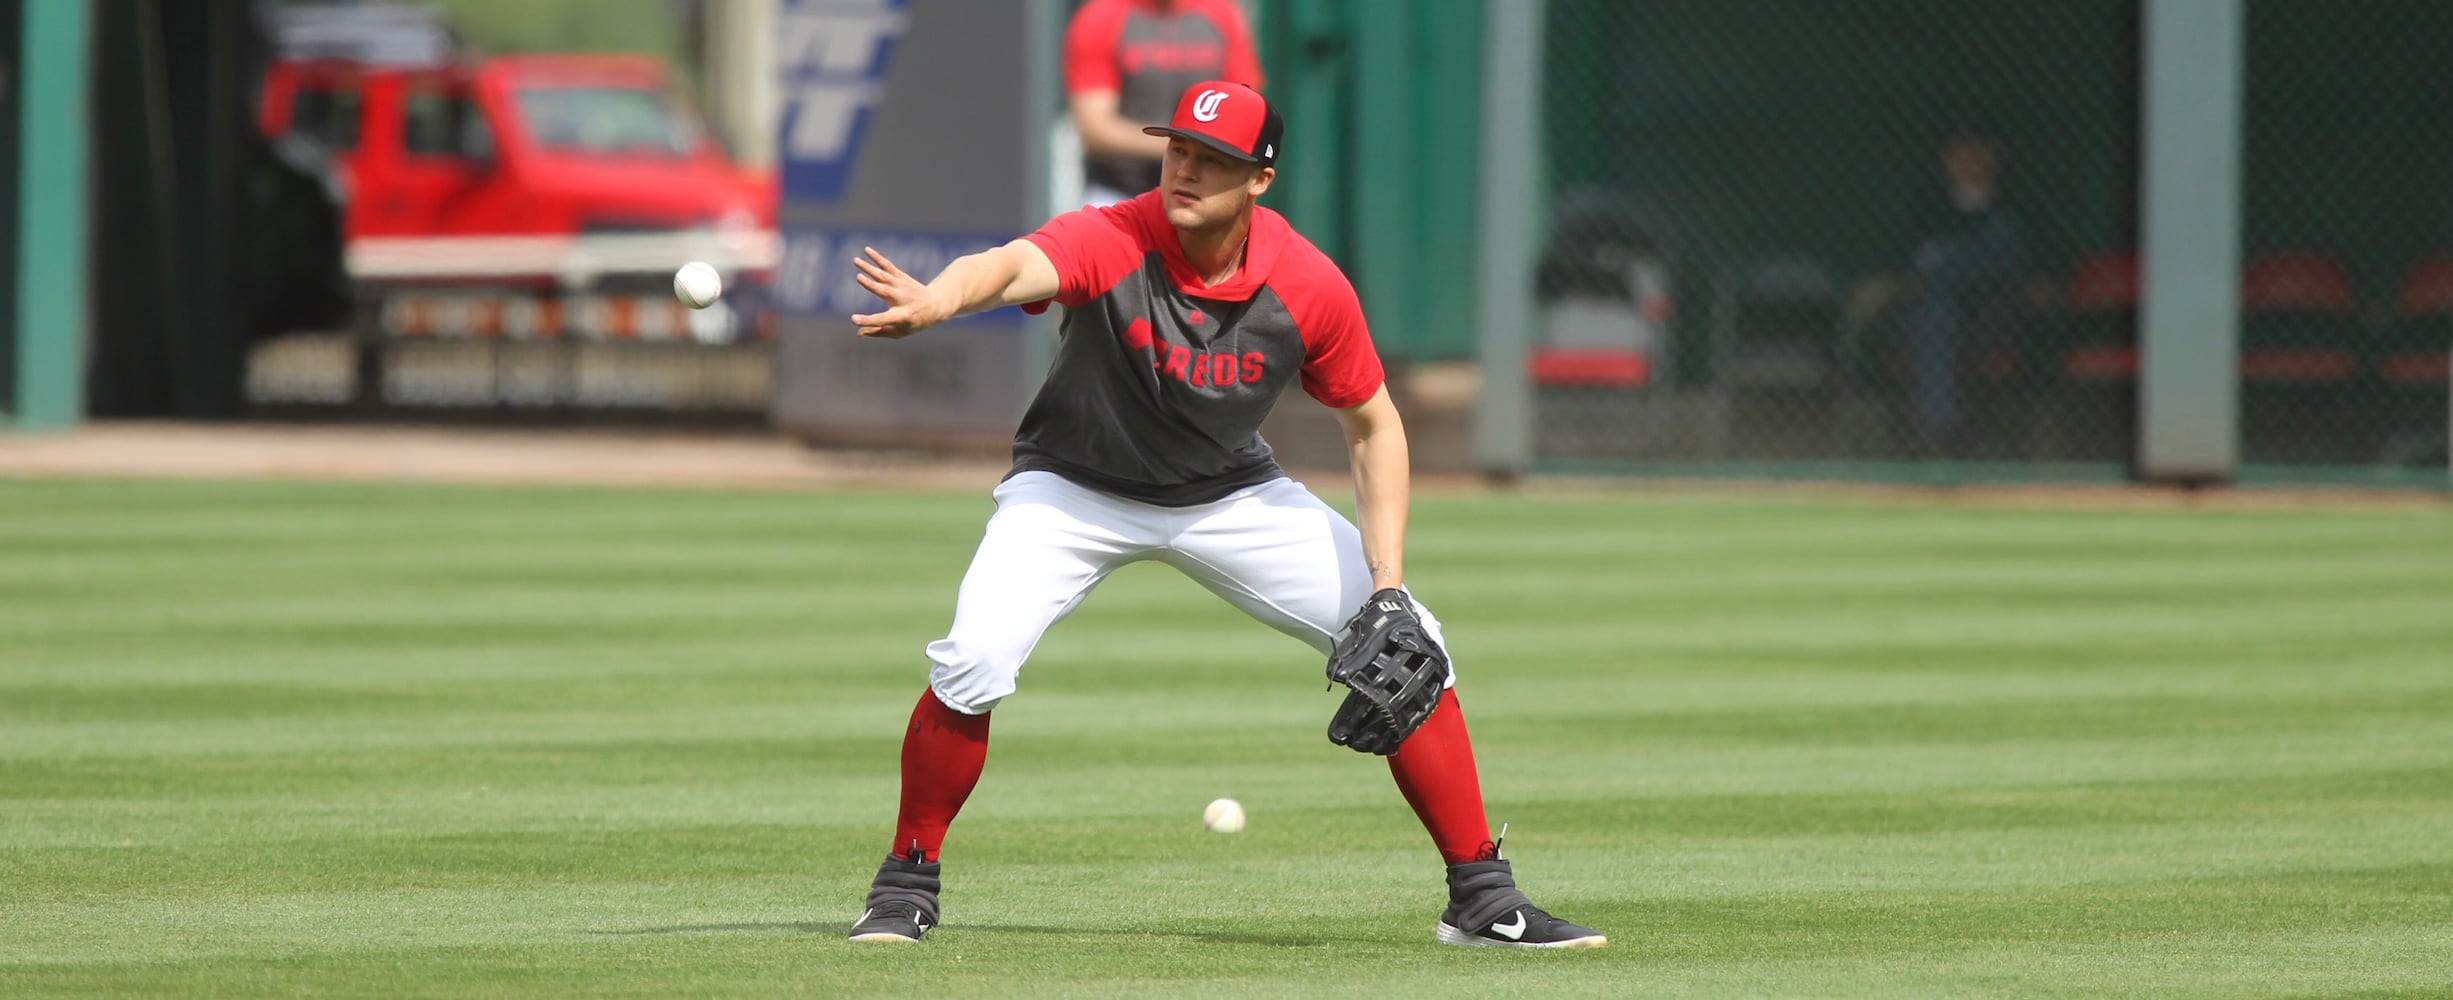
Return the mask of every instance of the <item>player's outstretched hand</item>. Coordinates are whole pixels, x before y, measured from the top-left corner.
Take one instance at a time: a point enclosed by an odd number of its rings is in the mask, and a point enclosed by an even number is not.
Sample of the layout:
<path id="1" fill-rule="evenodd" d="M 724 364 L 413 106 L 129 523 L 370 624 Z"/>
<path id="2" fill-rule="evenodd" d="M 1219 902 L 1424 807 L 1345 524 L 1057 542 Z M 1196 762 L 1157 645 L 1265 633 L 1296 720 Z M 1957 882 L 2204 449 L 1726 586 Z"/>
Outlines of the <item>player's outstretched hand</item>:
<path id="1" fill-rule="evenodd" d="M 931 300 L 929 287 L 905 272 L 874 248 L 864 247 L 864 255 L 853 261 L 859 285 L 882 299 L 887 308 L 877 313 L 851 315 L 860 336 L 901 339 L 946 319 Z"/>

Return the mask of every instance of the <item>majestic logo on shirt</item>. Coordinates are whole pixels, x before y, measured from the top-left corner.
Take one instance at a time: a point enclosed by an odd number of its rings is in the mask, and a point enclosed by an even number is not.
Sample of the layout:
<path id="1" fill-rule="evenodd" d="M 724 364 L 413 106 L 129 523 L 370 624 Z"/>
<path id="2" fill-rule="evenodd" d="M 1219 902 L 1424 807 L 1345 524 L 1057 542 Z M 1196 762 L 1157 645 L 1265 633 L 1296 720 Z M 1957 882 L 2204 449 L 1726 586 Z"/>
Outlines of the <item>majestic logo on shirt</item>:
<path id="1" fill-rule="evenodd" d="M 1120 61 L 1128 74 L 1138 74 L 1145 71 L 1176 73 L 1199 73 L 1205 76 L 1217 76 L 1226 59 L 1225 47 L 1216 41 L 1154 41 L 1127 41 L 1121 50 Z"/>
<path id="2" fill-rule="evenodd" d="M 1192 112 L 1195 119 L 1202 122 L 1214 121 L 1219 115 L 1220 106 L 1229 94 L 1216 90 L 1205 90 L 1195 100 Z"/>
<path id="3" fill-rule="evenodd" d="M 1194 325 L 1203 325 L 1206 321 L 1206 315 L 1197 309 L 1187 314 L 1186 319 L 1187 323 Z"/>

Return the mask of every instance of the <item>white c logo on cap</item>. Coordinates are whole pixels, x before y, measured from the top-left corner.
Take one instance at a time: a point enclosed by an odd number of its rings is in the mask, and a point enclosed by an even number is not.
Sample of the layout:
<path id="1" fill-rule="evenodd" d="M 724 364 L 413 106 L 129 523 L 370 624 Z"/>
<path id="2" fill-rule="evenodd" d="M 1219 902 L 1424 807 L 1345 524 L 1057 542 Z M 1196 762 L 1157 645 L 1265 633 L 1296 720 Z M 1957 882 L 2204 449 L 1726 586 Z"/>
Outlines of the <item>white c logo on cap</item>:
<path id="1" fill-rule="evenodd" d="M 1225 91 L 1205 90 L 1194 100 L 1192 114 L 1195 119 L 1202 122 L 1210 122 L 1218 117 L 1220 106 L 1228 95 Z"/>

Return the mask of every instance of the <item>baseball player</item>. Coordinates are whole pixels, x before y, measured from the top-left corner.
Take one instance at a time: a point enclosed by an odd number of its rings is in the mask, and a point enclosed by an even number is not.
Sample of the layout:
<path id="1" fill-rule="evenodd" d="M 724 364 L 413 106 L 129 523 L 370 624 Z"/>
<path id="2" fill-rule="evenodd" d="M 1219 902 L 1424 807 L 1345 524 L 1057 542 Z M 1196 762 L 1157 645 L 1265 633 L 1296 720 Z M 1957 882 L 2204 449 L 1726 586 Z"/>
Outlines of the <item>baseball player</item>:
<path id="1" fill-rule="evenodd" d="M 871 249 L 855 263 L 858 281 L 885 303 L 882 311 L 851 317 L 862 336 L 901 338 L 957 316 L 1006 305 L 1065 307 L 1058 355 L 1016 434 L 1013 469 L 993 493 L 997 506 L 961 584 L 951 630 L 925 650 L 933 667 L 902 744 L 900 809 L 893 841 L 850 936 L 855 941 L 918 941 L 940 921 L 940 845 L 983 768 L 992 710 L 1011 693 L 1033 645 L 1115 568 L 1144 559 L 1170 564 L 1247 614 L 1330 655 L 1329 676 L 1352 689 L 1330 725 L 1331 741 L 1387 756 L 1393 777 L 1446 863 L 1450 903 L 1434 931 L 1440 943 L 1553 948 L 1602 947 L 1603 935 L 1544 913 L 1520 892 L 1487 827 L 1474 759 L 1435 618 L 1403 589 L 1402 549 L 1410 476 L 1406 438 L 1353 290 L 1338 268 L 1277 214 L 1255 204 L 1271 185 L 1283 129 L 1277 113 L 1251 88 L 1211 80 L 1184 90 L 1167 125 L 1148 128 L 1168 140 L 1160 187 L 1120 204 L 1064 213 L 1026 237 L 955 261 L 924 285 Z M 1295 382 L 1339 415 L 1352 453 L 1361 529 L 1281 472 L 1256 430 L 1282 390 Z"/>

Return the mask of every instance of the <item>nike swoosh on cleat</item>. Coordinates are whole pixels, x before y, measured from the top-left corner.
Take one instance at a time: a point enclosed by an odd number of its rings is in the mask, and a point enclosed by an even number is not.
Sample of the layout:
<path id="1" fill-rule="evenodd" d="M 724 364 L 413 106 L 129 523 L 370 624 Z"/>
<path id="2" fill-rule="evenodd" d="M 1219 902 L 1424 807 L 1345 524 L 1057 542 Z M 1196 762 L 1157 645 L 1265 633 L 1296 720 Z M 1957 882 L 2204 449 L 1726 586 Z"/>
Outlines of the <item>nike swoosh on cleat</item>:
<path id="1" fill-rule="evenodd" d="M 1526 929 L 1527 921 L 1520 909 L 1513 914 L 1514 920 L 1513 926 L 1501 923 L 1495 923 L 1491 926 L 1490 930 L 1510 940 L 1520 940 Z"/>

